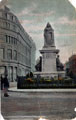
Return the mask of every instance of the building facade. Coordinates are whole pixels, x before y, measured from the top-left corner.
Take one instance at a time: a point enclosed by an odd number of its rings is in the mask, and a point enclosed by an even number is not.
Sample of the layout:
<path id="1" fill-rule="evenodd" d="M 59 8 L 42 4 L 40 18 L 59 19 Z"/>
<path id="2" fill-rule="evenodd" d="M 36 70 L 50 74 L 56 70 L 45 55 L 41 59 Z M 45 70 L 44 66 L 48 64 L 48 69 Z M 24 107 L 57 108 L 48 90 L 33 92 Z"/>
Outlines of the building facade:
<path id="1" fill-rule="evenodd" d="M 72 72 L 76 77 L 76 55 L 72 55 L 69 59 L 69 66 L 70 72 Z"/>
<path id="2" fill-rule="evenodd" d="M 31 50 L 31 72 L 35 72 L 35 66 L 36 62 L 35 58 L 36 48 L 35 44 L 31 38 L 32 43 L 31 41 L 31 45 L 32 47 Z"/>
<path id="3" fill-rule="evenodd" d="M 76 78 L 76 55 L 72 55 L 69 59 L 67 63 L 65 64 L 66 68 L 66 71 L 67 75 L 74 77 L 75 76 Z"/>
<path id="4" fill-rule="evenodd" d="M 27 33 L 21 25 L 19 21 L 16 16 L 12 13 L 10 11 L 5 5 L 4 7 L 0 9 L 0 74 L 7 74 L 8 76 L 9 81 L 15 81 L 17 77 L 17 75 L 23 76 L 27 74 L 28 72 L 33 71 L 34 71 L 35 63 L 35 53 L 36 49 L 35 44 L 32 39 Z"/>

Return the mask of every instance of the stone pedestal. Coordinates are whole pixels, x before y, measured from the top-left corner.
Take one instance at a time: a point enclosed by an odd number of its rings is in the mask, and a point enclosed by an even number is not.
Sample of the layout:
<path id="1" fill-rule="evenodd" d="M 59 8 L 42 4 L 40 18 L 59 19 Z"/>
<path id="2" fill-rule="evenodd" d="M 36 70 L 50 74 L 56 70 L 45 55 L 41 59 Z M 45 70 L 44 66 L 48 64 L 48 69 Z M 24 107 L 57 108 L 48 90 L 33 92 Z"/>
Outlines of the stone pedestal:
<path id="1" fill-rule="evenodd" d="M 43 47 L 41 51 L 40 49 L 40 53 L 42 54 L 42 71 L 40 72 L 35 72 L 34 75 L 38 76 L 36 75 L 41 75 L 39 76 L 47 78 L 56 77 L 54 76 L 58 77 L 58 75 L 64 77 L 65 77 L 65 71 L 57 71 L 56 61 L 56 57 L 59 52 L 58 48 L 57 50 L 55 46 L 51 47 Z"/>
<path id="2" fill-rule="evenodd" d="M 42 72 L 40 72 L 40 75 L 43 77 L 51 77 L 58 76 L 56 65 L 56 53 L 57 55 L 59 51 L 60 50 L 56 49 L 56 47 L 52 46 L 54 47 L 43 47 L 42 51 L 41 49 L 40 52 L 42 55 Z"/>
<path id="3" fill-rule="evenodd" d="M 46 78 L 56 77 L 55 76 L 58 78 L 58 75 L 62 77 L 65 77 L 65 71 L 56 71 L 52 72 L 34 72 L 35 77 L 36 76 L 40 76 Z"/>
<path id="4" fill-rule="evenodd" d="M 56 54 L 58 54 L 59 50 L 54 47 L 49 47 L 47 48 L 42 48 L 44 49 L 40 50 L 41 55 L 42 53 L 42 72 L 57 72 L 56 67 Z"/>

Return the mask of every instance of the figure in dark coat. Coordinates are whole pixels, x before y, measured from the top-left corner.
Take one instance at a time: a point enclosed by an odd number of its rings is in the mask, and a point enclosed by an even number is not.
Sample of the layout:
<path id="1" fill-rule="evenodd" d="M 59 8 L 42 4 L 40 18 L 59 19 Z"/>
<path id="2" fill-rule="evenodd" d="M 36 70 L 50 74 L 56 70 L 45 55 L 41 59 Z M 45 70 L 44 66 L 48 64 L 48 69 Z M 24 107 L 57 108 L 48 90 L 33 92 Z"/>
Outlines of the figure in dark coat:
<path id="1" fill-rule="evenodd" d="M 8 93 L 9 84 L 7 76 L 5 76 L 4 79 L 4 97 L 8 97 L 9 96 Z"/>
<path id="2" fill-rule="evenodd" d="M 57 70 L 60 71 L 64 71 L 64 67 L 62 63 L 60 62 L 59 55 L 57 55 L 56 62 Z"/>
<path id="3" fill-rule="evenodd" d="M 1 76 L 1 90 L 3 90 L 4 79 L 2 75 Z"/>

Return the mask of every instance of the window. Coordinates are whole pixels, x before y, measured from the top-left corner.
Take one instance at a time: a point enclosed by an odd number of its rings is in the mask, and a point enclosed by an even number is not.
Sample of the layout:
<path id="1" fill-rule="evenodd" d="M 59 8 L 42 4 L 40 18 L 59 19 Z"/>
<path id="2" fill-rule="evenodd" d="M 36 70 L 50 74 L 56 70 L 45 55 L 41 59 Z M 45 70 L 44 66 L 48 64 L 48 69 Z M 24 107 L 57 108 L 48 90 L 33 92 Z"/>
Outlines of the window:
<path id="1" fill-rule="evenodd" d="M 6 43 L 8 43 L 8 36 L 6 34 Z"/>
<path id="2" fill-rule="evenodd" d="M 11 14 L 10 18 L 13 22 L 13 16 Z"/>
<path id="3" fill-rule="evenodd" d="M 3 13 L 3 17 L 6 18 L 7 18 L 7 13 Z"/>
<path id="4" fill-rule="evenodd" d="M 16 40 L 14 37 L 14 45 Z"/>
<path id="5" fill-rule="evenodd" d="M 17 45 L 17 39 L 15 37 L 14 41 L 14 44 Z"/>
<path id="6" fill-rule="evenodd" d="M 14 44 L 17 45 L 17 40 L 18 39 L 14 38 Z"/>
<path id="7" fill-rule="evenodd" d="M 1 48 L 0 51 L 0 59 L 4 59 L 5 55 L 4 57 L 4 48 Z"/>
<path id="8" fill-rule="evenodd" d="M 3 22 L 3 27 L 6 28 L 7 24 L 7 22 Z"/>
<path id="9" fill-rule="evenodd" d="M 13 44 L 17 44 L 17 39 L 13 37 L 6 35 L 5 34 L 5 39 L 6 43 Z"/>
<path id="10" fill-rule="evenodd" d="M 13 37 L 11 37 L 11 44 L 13 44 Z"/>
<path id="11" fill-rule="evenodd" d="M 9 49 L 7 51 L 7 56 L 8 60 L 11 60 L 12 58 L 12 51 L 13 50 Z"/>
<path id="12" fill-rule="evenodd" d="M 7 23 L 6 26 L 8 30 L 10 27 L 10 23 Z"/>
<path id="13" fill-rule="evenodd" d="M 12 37 L 8 36 L 9 42 L 10 44 L 11 40 L 10 38 Z"/>
<path id="14" fill-rule="evenodd" d="M 7 35 L 6 36 L 6 43 L 11 43 L 11 37 Z"/>
<path id="15" fill-rule="evenodd" d="M 13 30 L 16 31 L 16 27 L 17 26 L 13 25 Z"/>
<path id="16" fill-rule="evenodd" d="M 17 52 L 18 51 L 14 50 L 14 60 L 17 60 Z"/>
<path id="17" fill-rule="evenodd" d="M 16 82 L 17 78 L 17 67 L 15 67 L 14 69 L 13 76 L 14 74 L 14 79 Z"/>
<path id="18" fill-rule="evenodd" d="M 11 17 L 13 21 L 13 16 L 11 16 Z"/>
<path id="19" fill-rule="evenodd" d="M 2 27 L 8 29 L 10 29 L 10 23 L 6 22 L 3 22 Z"/>
<path id="20" fill-rule="evenodd" d="M 9 81 L 13 82 L 13 68 L 14 67 L 10 66 L 8 68 L 8 77 Z"/>

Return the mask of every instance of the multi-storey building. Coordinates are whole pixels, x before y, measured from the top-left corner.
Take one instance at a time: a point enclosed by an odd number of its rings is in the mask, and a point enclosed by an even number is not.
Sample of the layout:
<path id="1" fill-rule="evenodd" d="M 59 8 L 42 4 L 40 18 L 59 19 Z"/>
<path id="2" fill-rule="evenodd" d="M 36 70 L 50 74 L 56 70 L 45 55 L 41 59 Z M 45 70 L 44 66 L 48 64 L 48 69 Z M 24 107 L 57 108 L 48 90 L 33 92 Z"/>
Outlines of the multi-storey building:
<path id="1" fill-rule="evenodd" d="M 70 72 L 72 72 L 76 77 L 76 55 L 72 55 L 69 59 L 69 64 Z"/>
<path id="2" fill-rule="evenodd" d="M 35 44 L 32 39 L 27 33 L 21 25 L 19 21 L 16 16 L 12 13 L 10 11 L 5 5 L 4 7 L 0 9 L 0 74 L 7 74 L 10 81 L 12 81 L 16 80 L 17 75 L 23 76 L 27 73 L 31 71 L 34 71 L 35 63 L 35 53 L 36 49 Z"/>
<path id="3" fill-rule="evenodd" d="M 66 70 L 67 74 L 67 75 L 76 76 L 76 55 L 72 55 L 69 59 L 69 60 L 65 65 Z"/>

